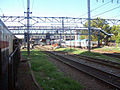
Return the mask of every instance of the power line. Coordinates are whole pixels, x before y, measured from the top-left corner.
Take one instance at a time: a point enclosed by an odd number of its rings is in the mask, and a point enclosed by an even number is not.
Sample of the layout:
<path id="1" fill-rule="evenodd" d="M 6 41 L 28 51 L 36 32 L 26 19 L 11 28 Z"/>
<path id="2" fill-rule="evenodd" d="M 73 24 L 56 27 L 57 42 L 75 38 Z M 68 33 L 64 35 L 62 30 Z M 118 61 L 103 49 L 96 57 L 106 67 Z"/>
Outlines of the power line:
<path id="1" fill-rule="evenodd" d="M 22 6 L 25 12 L 25 8 L 24 1 L 22 0 L 17 0 L 19 5 L 21 5 L 21 8 Z M 22 4 L 19 4 L 20 3 Z"/>
<path id="2" fill-rule="evenodd" d="M 103 6 L 104 6 L 110 3 L 112 1 L 109 1 L 105 3 L 104 4 L 97 7 L 89 11 L 92 12 L 102 7 Z M 80 16 L 80 17 L 83 16 L 87 14 L 87 11 L 86 13 Z"/>
<path id="3" fill-rule="evenodd" d="M 91 12 L 97 10 L 98 8 L 102 8 L 101 7 L 106 5 L 110 3 L 112 1 L 109 1 L 107 2 L 102 5 L 95 8 L 89 11 Z"/>
<path id="4" fill-rule="evenodd" d="M 25 1 L 21 0 L 24 10 L 25 12 L 25 7 L 24 2 Z"/>
<path id="5" fill-rule="evenodd" d="M 34 3 L 34 0 L 33 0 L 32 5 L 31 11 L 32 11 Z"/>
<path id="6" fill-rule="evenodd" d="M 2 9 L 0 7 L 1 12 L 3 13 Z"/>
<path id="7" fill-rule="evenodd" d="M 4 14 L 2 9 L 0 8 L 1 13 Z"/>
<path id="8" fill-rule="evenodd" d="M 118 8 L 120 8 L 120 6 L 119 6 L 117 7 L 116 7 L 106 11 L 93 16 L 94 17 L 98 16 L 103 14 L 114 10 Z"/>
<path id="9" fill-rule="evenodd" d="M 119 2 L 119 0 L 115 0 L 117 1 L 118 4 Z M 111 0 L 112 4 L 114 0 Z M 104 3 L 104 0 L 101 1 Z M 97 2 L 99 1 L 97 0 L 96 0 Z"/>
<path id="10" fill-rule="evenodd" d="M 120 17 L 120 14 L 112 17 L 110 18 L 113 18 Z"/>

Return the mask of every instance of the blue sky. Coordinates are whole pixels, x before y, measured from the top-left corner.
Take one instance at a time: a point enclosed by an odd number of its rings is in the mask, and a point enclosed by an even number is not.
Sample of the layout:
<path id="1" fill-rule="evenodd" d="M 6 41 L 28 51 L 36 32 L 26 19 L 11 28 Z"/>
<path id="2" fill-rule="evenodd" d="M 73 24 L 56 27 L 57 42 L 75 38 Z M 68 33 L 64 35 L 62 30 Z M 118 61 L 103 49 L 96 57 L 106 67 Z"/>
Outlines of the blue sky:
<path id="1" fill-rule="evenodd" d="M 30 7 L 32 8 L 30 8 L 33 13 L 32 12 L 32 16 L 43 16 L 50 17 L 48 16 L 54 17 L 58 16 L 62 17 L 63 16 L 67 17 L 65 16 L 72 17 L 87 17 L 87 0 L 30 0 Z M 13 16 L 22 16 L 24 15 L 24 11 L 26 11 L 27 6 L 26 2 L 28 1 L 26 0 L 0 0 L 0 14 L 1 16 L 4 12 L 4 15 Z M 91 17 L 116 7 L 120 6 L 120 0 L 119 1 L 119 3 L 117 3 L 117 0 L 112 0 L 114 1 L 114 3 L 108 1 L 112 1 L 110 0 L 104 0 L 104 2 L 103 4 L 102 0 L 98 0 L 98 2 L 95 0 L 90 0 L 91 2 L 91 10 L 104 4 L 108 2 L 110 2 L 109 3 L 97 9 L 92 12 L 91 13 Z M 120 19 L 120 8 L 118 8 L 110 12 L 100 15 L 99 15 L 95 17 L 110 18 Z"/>

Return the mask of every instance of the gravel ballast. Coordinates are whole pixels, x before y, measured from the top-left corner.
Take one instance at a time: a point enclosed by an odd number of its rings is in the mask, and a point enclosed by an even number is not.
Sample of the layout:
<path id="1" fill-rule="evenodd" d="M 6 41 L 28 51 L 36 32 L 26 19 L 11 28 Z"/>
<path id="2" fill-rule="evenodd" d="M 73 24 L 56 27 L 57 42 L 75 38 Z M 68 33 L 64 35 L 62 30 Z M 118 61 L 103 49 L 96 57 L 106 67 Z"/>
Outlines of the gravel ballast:
<path id="1" fill-rule="evenodd" d="M 64 64 L 61 62 L 49 57 L 48 55 L 48 60 L 52 62 L 58 69 L 59 71 L 64 73 L 64 75 L 70 77 L 74 80 L 75 80 L 85 87 L 83 90 L 115 90 L 113 89 L 111 88 L 113 87 L 110 87 L 106 84 L 88 75 L 84 74 L 84 73 L 77 70 L 68 66 L 69 65 Z"/>

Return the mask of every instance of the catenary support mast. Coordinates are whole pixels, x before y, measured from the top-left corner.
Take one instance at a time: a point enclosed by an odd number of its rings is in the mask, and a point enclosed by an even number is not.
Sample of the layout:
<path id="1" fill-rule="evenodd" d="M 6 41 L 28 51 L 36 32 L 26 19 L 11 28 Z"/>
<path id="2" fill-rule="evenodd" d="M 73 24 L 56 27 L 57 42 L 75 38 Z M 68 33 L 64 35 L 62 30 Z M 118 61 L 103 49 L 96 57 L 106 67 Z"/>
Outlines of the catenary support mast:
<path id="1" fill-rule="evenodd" d="M 90 0 L 88 0 L 88 51 L 90 51 L 90 46 L 91 42 L 89 41 L 91 41 L 91 37 L 90 28 Z"/>
<path id="2" fill-rule="evenodd" d="M 29 24 L 30 12 L 30 0 L 27 0 L 27 52 L 29 57 L 30 55 L 30 43 L 29 38 L 30 40 L 29 33 L 29 28 L 30 24 L 29 26 L 30 22 Z"/>

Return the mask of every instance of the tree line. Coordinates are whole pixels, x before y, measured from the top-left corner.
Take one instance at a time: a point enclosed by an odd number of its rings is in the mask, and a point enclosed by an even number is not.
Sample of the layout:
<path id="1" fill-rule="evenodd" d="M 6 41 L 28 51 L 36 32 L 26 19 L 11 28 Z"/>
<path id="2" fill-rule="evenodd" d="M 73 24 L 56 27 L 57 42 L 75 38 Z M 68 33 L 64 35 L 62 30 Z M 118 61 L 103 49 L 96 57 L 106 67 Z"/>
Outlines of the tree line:
<path id="1" fill-rule="evenodd" d="M 112 36 L 108 38 L 108 41 L 110 41 L 114 42 L 118 44 L 120 43 L 120 26 L 118 25 L 116 25 L 110 26 L 106 20 L 105 19 L 97 18 L 98 19 L 94 19 L 90 20 L 90 25 L 91 27 L 100 28 L 106 32 L 110 34 L 114 34 Z M 94 36 L 98 33 L 96 32 L 95 31 L 95 35 L 92 35 L 91 34 L 91 39 L 92 41 L 96 41 L 98 39 L 96 38 L 98 37 Z M 100 33 L 99 36 L 100 34 L 99 38 L 100 36 L 100 42 L 102 42 L 102 39 L 106 36 L 104 34 Z M 87 27 L 88 27 L 88 22 L 85 22 L 84 26 Z M 79 38 L 84 38 L 87 36 L 82 36 Z"/>

